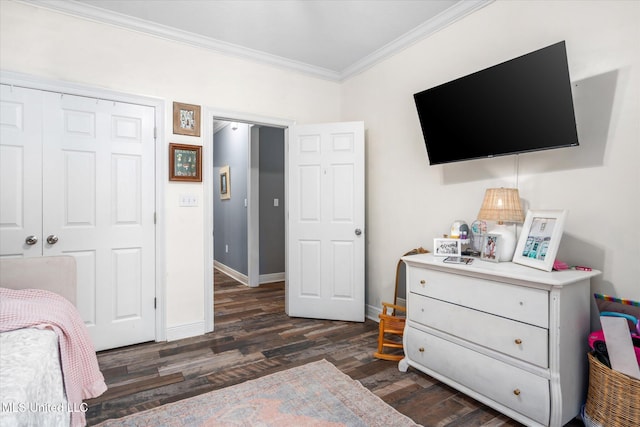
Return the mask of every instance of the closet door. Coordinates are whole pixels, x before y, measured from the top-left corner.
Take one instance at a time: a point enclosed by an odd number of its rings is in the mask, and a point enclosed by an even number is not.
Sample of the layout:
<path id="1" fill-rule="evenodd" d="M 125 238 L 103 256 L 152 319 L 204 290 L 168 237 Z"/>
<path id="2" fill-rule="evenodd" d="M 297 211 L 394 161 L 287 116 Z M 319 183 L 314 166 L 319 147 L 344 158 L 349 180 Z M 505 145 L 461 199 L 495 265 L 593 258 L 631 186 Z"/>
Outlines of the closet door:
<path id="1" fill-rule="evenodd" d="M 43 195 L 43 246 L 45 255 L 65 254 L 76 257 L 78 268 L 78 307 L 92 337 L 97 351 L 155 339 L 155 246 L 154 203 L 155 186 L 154 109 L 150 107 L 47 92 L 44 96 Z"/>
<path id="2" fill-rule="evenodd" d="M 78 268 L 77 307 L 88 328 L 96 349 L 100 350 L 155 340 L 155 140 L 154 136 L 155 110 L 151 107 L 0 85 L 0 257 L 31 257 L 61 255 L 75 256 Z"/>
<path id="3" fill-rule="evenodd" d="M 42 137 L 42 91 L 9 86 L 2 84 L 0 88 L 0 257 L 30 257 L 42 255 L 42 155 L 41 151 Z"/>

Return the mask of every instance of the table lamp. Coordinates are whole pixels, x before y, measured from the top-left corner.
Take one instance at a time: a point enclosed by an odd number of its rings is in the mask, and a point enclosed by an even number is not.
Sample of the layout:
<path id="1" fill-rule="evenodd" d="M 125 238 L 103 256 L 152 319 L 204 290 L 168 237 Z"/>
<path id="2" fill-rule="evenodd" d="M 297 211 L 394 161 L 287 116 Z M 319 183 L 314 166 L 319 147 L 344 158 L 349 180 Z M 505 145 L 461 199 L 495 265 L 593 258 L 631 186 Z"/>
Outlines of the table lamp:
<path id="1" fill-rule="evenodd" d="M 522 223 L 524 220 L 524 216 L 521 206 L 518 190 L 514 188 L 492 188 L 486 190 L 483 202 L 478 215 L 478 220 L 491 221 L 496 221 L 495 226 L 486 233 L 499 235 L 498 248 L 498 252 L 497 256 L 501 262 L 512 261 L 516 245 L 516 236 L 515 231 L 504 223 Z"/>

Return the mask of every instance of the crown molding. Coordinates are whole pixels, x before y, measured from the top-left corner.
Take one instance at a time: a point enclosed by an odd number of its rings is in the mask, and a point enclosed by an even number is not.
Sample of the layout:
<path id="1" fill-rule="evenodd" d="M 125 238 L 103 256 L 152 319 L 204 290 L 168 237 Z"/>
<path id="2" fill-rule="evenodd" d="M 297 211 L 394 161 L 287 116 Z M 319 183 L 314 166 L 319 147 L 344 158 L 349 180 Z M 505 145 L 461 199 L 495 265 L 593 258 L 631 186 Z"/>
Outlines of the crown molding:
<path id="1" fill-rule="evenodd" d="M 189 32 L 103 9 L 73 0 L 14 0 L 17 2 L 87 19 L 99 23 L 108 24 L 135 31 L 233 56 L 300 72 L 328 80 L 340 82 L 362 72 L 389 57 L 471 13 L 491 3 L 496 0 L 470 0 L 462 1 L 357 62 L 341 71 L 336 71 L 312 65 L 259 51 L 234 44 L 202 36 Z"/>
<path id="2" fill-rule="evenodd" d="M 460 19 L 494 2 L 496 0 L 465 0 L 458 3 L 442 12 L 433 18 L 401 36 L 343 70 L 340 74 L 340 81 L 345 80 L 358 74 L 405 49 L 423 39 L 450 25 Z"/>

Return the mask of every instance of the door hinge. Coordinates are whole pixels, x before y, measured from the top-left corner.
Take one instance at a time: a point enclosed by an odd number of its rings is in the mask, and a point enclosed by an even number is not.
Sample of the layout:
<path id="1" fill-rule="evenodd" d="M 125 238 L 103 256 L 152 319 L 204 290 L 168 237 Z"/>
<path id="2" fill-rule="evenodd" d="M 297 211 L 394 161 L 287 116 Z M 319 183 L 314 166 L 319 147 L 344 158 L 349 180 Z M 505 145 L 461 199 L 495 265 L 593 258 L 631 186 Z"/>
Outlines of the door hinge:
<path id="1" fill-rule="evenodd" d="M 154 297 L 154 309 L 157 309 L 157 299 L 158 298 Z"/>
<path id="2" fill-rule="evenodd" d="M 157 139 L 157 127 L 154 127 L 153 130 L 153 136 L 154 140 Z"/>
<path id="3" fill-rule="evenodd" d="M 155 211 L 153 217 L 154 225 L 157 224 L 157 214 Z"/>

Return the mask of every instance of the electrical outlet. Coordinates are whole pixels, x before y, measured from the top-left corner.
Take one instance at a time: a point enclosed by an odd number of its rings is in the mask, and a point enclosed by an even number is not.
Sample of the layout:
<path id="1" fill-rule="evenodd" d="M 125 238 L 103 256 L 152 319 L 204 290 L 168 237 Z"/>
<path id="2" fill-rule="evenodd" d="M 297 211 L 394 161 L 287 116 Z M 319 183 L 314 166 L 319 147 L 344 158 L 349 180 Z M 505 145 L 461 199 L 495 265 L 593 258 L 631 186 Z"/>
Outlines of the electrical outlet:
<path id="1" fill-rule="evenodd" d="M 228 244 L 225 244 L 225 253 L 228 253 L 229 252 L 229 248 Z"/>
<path id="2" fill-rule="evenodd" d="M 274 207 L 278 207 L 279 205 L 279 200 L 278 198 L 274 198 L 273 201 L 273 205 Z"/>

